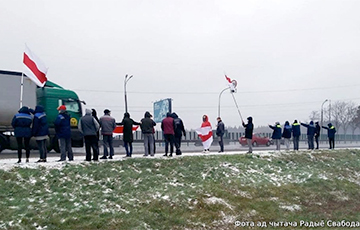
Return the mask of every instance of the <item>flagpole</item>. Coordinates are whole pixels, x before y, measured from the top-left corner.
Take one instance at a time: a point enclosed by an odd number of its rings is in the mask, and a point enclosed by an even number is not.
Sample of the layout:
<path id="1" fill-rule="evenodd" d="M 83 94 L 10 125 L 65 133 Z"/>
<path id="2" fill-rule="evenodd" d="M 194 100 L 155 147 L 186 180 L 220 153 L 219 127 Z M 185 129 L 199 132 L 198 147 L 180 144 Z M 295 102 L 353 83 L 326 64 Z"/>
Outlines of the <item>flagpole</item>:
<path id="1" fill-rule="evenodd" d="M 23 104 L 23 91 L 24 79 L 24 75 L 22 71 L 21 79 L 21 83 L 20 98 L 20 108 L 22 108 Z"/>
<path id="2" fill-rule="evenodd" d="M 236 100 L 233 93 L 231 93 L 232 96 L 236 106 L 241 119 L 243 122 L 243 119 L 240 111 Z"/>

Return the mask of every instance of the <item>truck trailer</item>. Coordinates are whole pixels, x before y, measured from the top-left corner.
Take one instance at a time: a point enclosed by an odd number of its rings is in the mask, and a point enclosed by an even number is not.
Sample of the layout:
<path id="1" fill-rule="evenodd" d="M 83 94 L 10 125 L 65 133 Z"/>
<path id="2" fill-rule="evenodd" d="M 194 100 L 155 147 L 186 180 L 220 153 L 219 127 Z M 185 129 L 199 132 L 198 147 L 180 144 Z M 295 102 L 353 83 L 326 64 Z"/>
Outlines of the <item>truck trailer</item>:
<path id="1" fill-rule="evenodd" d="M 54 122 L 58 114 L 57 108 L 61 105 L 65 105 L 69 114 L 71 117 L 71 123 L 72 147 L 83 147 L 83 138 L 78 128 L 78 122 L 82 115 L 82 103 L 86 104 L 79 100 L 78 96 L 74 91 L 68 90 L 48 80 L 43 88 L 39 87 L 24 74 L 20 72 L 8 71 L 0 70 L 0 152 L 5 149 L 17 150 L 17 144 L 11 124 L 13 118 L 20 108 L 21 88 L 21 79 L 23 76 L 23 88 L 22 105 L 34 109 L 36 105 L 42 105 L 45 109 L 49 127 L 49 139 L 47 143 L 48 150 L 54 150 L 59 153 L 59 148 L 58 141 L 55 134 Z M 31 137 L 30 146 L 33 150 L 37 148 L 35 139 Z"/>

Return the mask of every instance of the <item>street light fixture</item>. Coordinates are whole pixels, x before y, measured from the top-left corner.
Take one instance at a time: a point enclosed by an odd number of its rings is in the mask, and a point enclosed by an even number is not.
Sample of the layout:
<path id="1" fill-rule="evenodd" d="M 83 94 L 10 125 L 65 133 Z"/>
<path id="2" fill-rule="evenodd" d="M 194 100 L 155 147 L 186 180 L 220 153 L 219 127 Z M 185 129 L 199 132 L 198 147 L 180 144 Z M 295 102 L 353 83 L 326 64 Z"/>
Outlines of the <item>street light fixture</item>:
<path id="1" fill-rule="evenodd" d="M 323 105 L 330 100 L 326 99 L 322 104 L 321 107 L 321 127 L 323 124 Z"/>
<path id="2" fill-rule="evenodd" d="M 228 88 L 225 88 L 221 91 L 219 95 L 218 108 L 218 117 L 220 117 L 220 101 L 222 93 L 228 89 L 230 89 L 230 87 L 226 87 Z"/>
<path id="3" fill-rule="evenodd" d="M 127 83 L 133 76 L 134 75 L 128 76 L 126 73 L 124 81 L 124 90 L 125 106 L 125 110 L 126 114 L 128 112 L 127 101 L 127 96 L 126 87 Z"/>

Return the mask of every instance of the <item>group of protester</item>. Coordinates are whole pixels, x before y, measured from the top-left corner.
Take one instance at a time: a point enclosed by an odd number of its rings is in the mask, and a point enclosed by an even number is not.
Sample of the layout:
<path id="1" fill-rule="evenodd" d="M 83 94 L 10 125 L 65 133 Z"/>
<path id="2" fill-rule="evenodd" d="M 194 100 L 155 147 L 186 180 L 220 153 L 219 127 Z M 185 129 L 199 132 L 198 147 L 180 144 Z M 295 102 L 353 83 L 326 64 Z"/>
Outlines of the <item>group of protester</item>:
<path id="1" fill-rule="evenodd" d="M 85 140 L 86 161 L 99 160 L 99 140 L 101 132 L 104 150 L 103 155 L 100 159 L 113 159 L 114 154 L 113 139 L 113 133 L 118 124 L 123 126 L 123 141 L 126 152 L 126 157 L 132 157 L 133 147 L 133 126 L 139 125 L 144 137 L 144 148 L 145 152 L 144 156 L 154 156 L 156 147 L 154 133 L 156 124 L 153 120 L 150 112 L 146 111 L 143 118 L 139 123 L 133 120 L 128 112 L 125 113 L 121 122 L 119 123 L 112 117 L 109 109 L 104 109 L 104 115 L 98 119 L 96 109 L 85 109 L 85 115 L 79 120 L 78 127 Z M 18 146 L 18 163 L 20 163 L 22 158 L 22 149 L 26 149 L 26 162 L 29 162 L 30 152 L 30 139 L 33 135 L 37 143 L 40 155 L 38 162 L 46 162 L 47 152 L 46 140 L 48 139 L 49 129 L 46 115 L 43 107 L 39 105 L 33 110 L 24 105 L 13 118 L 12 123 Z M 286 120 L 283 131 L 279 122 L 269 126 L 273 131 L 272 138 L 275 142 L 277 150 L 280 150 L 280 140 L 284 138 L 286 149 L 289 150 L 291 136 L 293 140 L 294 150 L 299 150 L 300 125 L 307 127 L 308 145 L 309 149 L 314 149 L 314 138 L 316 143 L 316 149 L 319 149 L 319 138 L 321 128 L 318 122 L 310 121 L 309 125 L 295 120 L 292 125 Z M 182 136 L 186 136 L 185 128 L 183 122 L 176 113 L 168 113 L 161 123 L 161 128 L 164 134 L 165 146 L 165 152 L 164 156 L 173 156 L 175 145 L 175 151 L 176 155 L 181 155 L 181 142 Z M 65 161 L 67 156 L 70 162 L 74 159 L 71 142 L 71 134 L 70 115 L 67 113 L 65 104 L 58 107 L 59 113 L 54 123 L 56 134 L 59 144 L 60 154 L 60 161 Z M 212 128 L 207 115 L 204 115 L 201 127 L 209 129 L 202 139 L 204 147 L 204 153 L 208 153 L 212 140 Z M 245 129 L 245 135 L 249 149 L 248 153 L 252 153 L 252 142 L 254 125 L 252 117 L 247 117 L 247 125 L 243 120 L 242 123 Z M 224 146 L 223 137 L 225 133 L 225 126 L 221 118 L 217 117 L 216 133 L 220 148 L 219 152 L 224 152 Z M 328 130 L 328 136 L 331 150 L 335 147 L 335 138 L 336 128 L 329 122 L 328 127 L 322 126 L 323 128 Z M 211 142 L 207 141 L 211 136 Z"/>
<path id="2" fill-rule="evenodd" d="M 280 123 L 276 122 L 274 126 L 270 125 L 269 126 L 273 131 L 272 138 L 275 142 L 276 146 L 276 150 L 280 150 L 280 140 L 284 137 L 284 143 L 288 151 L 290 147 L 290 140 L 292 136 L 293 138 L 294 151 L 299 149 L 299 138 L 301 134 L 300 125 L 301 125 L 307 128 L 307 135 L 308 149 L 312 150 L 315 149 L 314 140 L 316 144 L 316 149 L 319 149 L 319 140 L 321 129 L 321 127 L 328 131 L 328 137 L 329 141 L 330 149 L 335 149 L 335 137 L 336 129 L 330 122 L 327 127 L 325 126 L 320 126 L 319 122 L 316 122 L 310 121 L 309 124 L 298 122 L 296 119 L 291 126 L 287 120 L 284 125 L 283 132 L 282 132 Z"/>

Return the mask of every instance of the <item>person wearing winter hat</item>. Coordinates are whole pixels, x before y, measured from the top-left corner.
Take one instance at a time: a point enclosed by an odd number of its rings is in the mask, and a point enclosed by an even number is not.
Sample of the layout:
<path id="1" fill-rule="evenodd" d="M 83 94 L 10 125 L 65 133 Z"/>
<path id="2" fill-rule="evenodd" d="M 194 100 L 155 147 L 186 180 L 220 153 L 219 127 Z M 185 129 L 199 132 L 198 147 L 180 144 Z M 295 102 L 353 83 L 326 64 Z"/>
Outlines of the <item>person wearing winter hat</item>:
<path id="1" fill-rule="evenodd" d="M 114 152 L 113 141 L 113 132 L 116 127 L 116 123 L 115 118 L 113 118 L 110 114 L 110 110 L 106 109 L 104 110 L 104 114 L 101 118 L 100 116 L 99 122 L 101 129 L 101 133 L 103 137 L 103 141 L 104 153 L 102 157 L 99 159 L 106 159 L 109 155 L 109 159 L 113 159 Z M 109 152 L 108 150 L 109 147 Z M 110 155 L 109 153 L 110 150 Z"/>
<path id="2" fill-rule="evenodd" d="M 292 127 L 290 125 L 289 121 L 286 121 L 284 125 L 283 134 L 282 132 L 282 137 L 284 137 L 284 141 L 286 148 L 286 150 L 289 150 L 290 148 L 290 140 L 292 131 Z"/>
<path id="3" fill-rule="evenodd" d="M 13 118 L 12 122 L 12 126 L 14 129 L 14 133 L 17 141 L 18 151 L 18 160 L 17 164 L 21 162 L 22 155 L 23 143 L 24 141 L 24 145 L 26 153 L 26 162 L 29 162 L 30 152 L 30 144 L 29 146 L 31 136 L 32 136 L 31 130 L 31 126 L 32 122 L 33 119 L 27 106 L 23 106 Z"/>
<path id="4" fill-rule="evenodd" d="M 85 109 L 85 114 L 79 121 L 78 127 L 79 131 L 83 134 L 85 141 L 86 157 L 86 161 L 91 161 L 91 148 L 93 151 L 93 159 L 94 161 L 98 161 L 99 152 L 98 145 L 97 137 L 97 133 L 100 127 L 99 123 L 96 120 L 92 115 L 92 111 L 89 109 Z"/>
<path id="5" fill-rule="evenodd" d="M 154 144 L 155 142 L 153 133 L 154 127 L 157 124 L 151 119 L 152 115 L 149 113 L 151 112 L 146 111 L 144 115 L 144 117 L 141 121 L 141 129 L 144 136 L 144 144 L 145 152 L 144 156 L 148 156 L 149 155 L 154 156 Z"/>
<path id="6" fill-rule="evenodd" d="M 328 137 L 329 141 L 330 149 L 334 149 L 335 147 L 335 138 L 336 128 L 331 124 L 333 123 L 330 123 L 329 122 L 328 127 L 324 126 L 321 127 L 328 130 Z"/>
<path id="7" fill-rule="evenodd" d="M 281 126 L 279 122 L 277 122 L 276 121 L 275 126 L 269 125 L 270 128 L 273 129 L 272 139 L 275 140 L 276 146 L 276 150 L 279 150 L 280 152 L 280 141 L 282 136 L 281 133 Z"/>
<path id="8" fill-rule="evenodd" d="M 247 142 L 249 149 L 248 153 L 252 153 L 252 143 L 253 129 L 254 127 L 253 122 L 253 118 L 251 117 L 249 117 L 247 118 L 248 122 L 246 125 L 243 120 L 242 123 L 242 124 L 245 129 L 245 137 L 247 140 Z"/>
<path id="9" fill-rule="evenodd" d="M 35 138 L 37 143 L 40 155 L 40 160 L 39 158 L 38 162 L 46 162 L 47 155 L 47 151 L 46 140 L 48 139 L 49 131 L 47 120 L 47 117 L 43 106 L 39 105 L 35 107 L 33 123 L 32 128 L 32 134 Z"/>
<path id="10" fill-rule="evenodd" d="M 74 156 L 73 155 L 71 140 L 71 134 L 70 115 L 67 113 L 65 105 L 62 105 L 58 107 L 58 109 L 59 113 L 54 123 L 55 127 L 56 135 L 58 139 L 60 150 L 61 155 L 59 161 L 65 161 L 66 159 L 66 154 L 68 157 L 69 161 L 72 161 Z"/>

